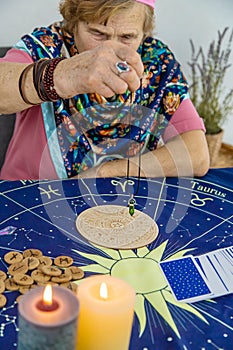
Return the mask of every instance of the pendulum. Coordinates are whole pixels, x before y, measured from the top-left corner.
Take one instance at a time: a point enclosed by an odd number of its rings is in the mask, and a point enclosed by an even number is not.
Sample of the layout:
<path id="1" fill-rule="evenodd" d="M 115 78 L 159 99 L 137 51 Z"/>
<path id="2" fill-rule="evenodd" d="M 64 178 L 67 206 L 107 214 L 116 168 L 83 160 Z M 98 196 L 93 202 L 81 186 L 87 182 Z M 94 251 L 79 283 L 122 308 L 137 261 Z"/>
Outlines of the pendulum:
<path id="1" fill-rule="evenodd" d="M 133 216 L 135 212 L 135 207 L 136 201 L 134 197 L 138 192 L 140 185 L 140 181 L 141 163 L 141 151 L 139 151 L 139 157 L 138 172 L 137 183 L 137 187 L 136 191 L 132 194 L 130 194 L 130 199 L 128 200 L 129 212 L 130 215 Z M 130 130 L 130 135 L 129 139 L 131 140 L 131 124 L 132 106 L 132 94 L 131 94 L 130 113 L 129 112 L 130 118 L 129 122 Z M 127 178 L 127 184 L 129 180 L 129 174 L 130 160 L 128 156 L 127 163 L 127 172 L 126 176 Z M 140 89 L 140 96 L 141 94 L 141 87 Z"/>
<path id="2" fill-rule="evenodd" d="M 141 174 L 141 161 L 142 153 L 141 148 L 138 153 L 138 173 L 131 175 L 135 177 L 134 182 L 130 178 L 130 166 L 131 142 L 138 142 L 132 137 L 131 122 L 131 117 L 133 110 L 133 97 L 130 93 L 128 120 L 126 124 L 129 126 L 128 129 L 129 142 L 128 149 L 126 169 L 126 189 L 123 191 L 128 193 L 128 201 L 127 206 L 117 205 L 98 205 L 84 210 L 77 216 L 76 225 L 78 231 L 80 235 L 93 244 L 112 249 L 135 249 L 143 247 L 154 241 L 158 235 L 159 230 L 155 220 L 141 210 L 137 210 L 137 203 L 135 197 L 138 196 L 140 186 Z M 142 94 L 142 83 L 140 89 L 140 97 Z M 122 65 L 116 67 L 122 69 Z"/>
<path id="3" fill-rule="evenodd" d="M 129 209 L 129 213 L 132 217 L 134 214 L 135 210 L 135 206 L 136 202 L 133 195 L 132 194 L 128 202 Z"/>
<path id="4" fill-rule="evenodd" d="M 128 195 L 130 195 L 129 201 L 128 199 L 129 214 L 132 216 L 134 215 L 135 211 L 136 200 L 135 200 L 134 196 L 137 195 L 139 189 L 140 183 L 140 175 L 141 159 L 141 155 L 139 152 L 139 167 L 137 183 L 137 188 L 135 192 Z M 129 159 L 128 157 L 127 172 L 127 184 L 129 180 Z"/>

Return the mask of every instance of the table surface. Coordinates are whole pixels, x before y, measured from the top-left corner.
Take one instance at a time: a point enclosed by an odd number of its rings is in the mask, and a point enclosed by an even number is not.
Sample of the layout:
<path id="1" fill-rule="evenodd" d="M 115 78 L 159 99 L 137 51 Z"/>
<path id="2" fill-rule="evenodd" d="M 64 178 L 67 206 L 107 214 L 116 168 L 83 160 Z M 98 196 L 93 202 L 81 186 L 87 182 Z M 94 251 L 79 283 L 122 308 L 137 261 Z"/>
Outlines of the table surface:
<path id="1" fill-rule="evenodd" d="M 118 178 L 53 181 L 0 181 L 0 270 L 7 270 L 3 257 L 9 251 L 22 251 L 29 248 L 37 248 L 42 250 L 44 254 L 53 258 L 59 255 L 70 255 L 74 260 L 74 264 L 84 269 L 86 276 L 99 273 L 114 275 L 112 267 L 121 264 L 124 279 L 133 284 L 137 294 L 133 327 L 130 345 L 130 350 L 180 349 L 185 350 L 213 350 L 218 349 L 231 350 L 233 341 L 233 299 L 231 294 L 210 300 L 205 300 L 190 304 L 176 302 L 169 290 L 168 286 L 164 284 L 158 262 L 176 256 L 191 254 L 195 256 L 217 249 L 233 245 L 233 212 L 232 208 L 233 196 L 233 168 L 226 169 L 211 169 L 204 178 L 174 178 L 142 179 L 137 197 L 137 208 L 147 214 L 155 220 L 159 228 L 159 234 L 155 241 L 145 247 L 133 250 L 117 250 L 102 248 L 88 242 L 77 231 L 75 223 L 78 214 L 90 207 L 98 205 L 127 205 L 128 197 L 128 190 L 132 191 L 137 185 L 136 179 L 131 178 L 128 187 L 125 179 Z M 15 300 L 20 292 L 5 292 L 7 303 L 0 311 L 0 349 L 12 350 L 17 348 L 17 304 Z"/>

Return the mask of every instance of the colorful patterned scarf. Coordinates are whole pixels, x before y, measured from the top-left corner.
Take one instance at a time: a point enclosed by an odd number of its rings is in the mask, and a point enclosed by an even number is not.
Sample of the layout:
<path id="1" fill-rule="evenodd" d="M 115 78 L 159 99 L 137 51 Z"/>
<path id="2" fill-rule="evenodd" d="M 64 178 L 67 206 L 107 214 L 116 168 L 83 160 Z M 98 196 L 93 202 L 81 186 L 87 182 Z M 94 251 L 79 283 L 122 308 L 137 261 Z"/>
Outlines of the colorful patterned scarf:
<path id="1" fill-rule="evenodd" d="M 145 40 L 138 50 L 145 68 L 141 88 L 131 95 L 129 91 L 117 97 L 116 101 L 110 102 L 100 95 L 94 94 L 84 94 L 75 96 L 70 99 L 62 99 L 53 103 L 53 117 L 55 122 L 58 141 L 67 177 L 72 177 L 79 173 L 110 159 L 135 156 L 139 151 L 151 150 L 155 149 L 171 117 L 179 106 L 182 100 L 187 97 L 188 90 L 187 83 L 179 65 L 170 50 L 160 41 L 150 37 Z M 36 28 L 33 33 L 22 37 L 22 42 L 18 44 L 18 48 L 22 48 L 28 52 L 35 61 L 45 57 L 51 58 L 63 56 L 68 57 L 78 54 L 73 37 L 62 30 L 62 22 L 58 22 L 48 27 Z"/>

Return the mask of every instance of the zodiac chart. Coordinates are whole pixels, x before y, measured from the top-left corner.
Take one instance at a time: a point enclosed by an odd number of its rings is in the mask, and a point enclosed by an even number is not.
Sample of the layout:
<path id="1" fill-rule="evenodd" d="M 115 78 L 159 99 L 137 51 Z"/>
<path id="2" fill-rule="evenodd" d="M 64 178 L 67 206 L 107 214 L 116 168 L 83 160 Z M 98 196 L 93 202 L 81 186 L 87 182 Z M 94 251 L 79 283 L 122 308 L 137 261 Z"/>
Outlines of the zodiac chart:
<path id="1" fill-rule="evenodd" d="M 208 299 L 192 303 L 178 302 L 173 295 L 159 265 L 161 261 L 178 258 L 188 255 L 197 256 L 218 249 L 233 246 L 233 192 L 232 173 L 223 182 L 221 171 L 213 168 L 204 178 L 142 178 L 135 198 L 136 202 L 135 207 L 136 212 L 140 211 L 156 223 L 158 230 L 151 243 L 131 249 L 117 249 L 94 243 L 79 232 L 76 223 L 78 216 L 89 208 L 108 205 L 127 207 L 129 198 L 137 186 L 137 179 L 131 178 L 127 180 L 122 178 L 39 181 L 0 181 L 1 198 L 0 203 L 0 270 L 7 272 L 7 266 L 3 256 L 10 251 L 22 251 L 32 248 L 40 249 L 44 255 L 54 258 L 59 255 L 66 255 L 72 257 L 74 264 L 84 270 L 84 278 L 94 274 L 106 274 L 124 279 L 135 288 L 136 296 L 135 311 L 130 344 L 130 350 L 217 350 L 231 350 L 233 339 L 233 298 L 231 294 L 212 299 Z M 18 329 L 17 316 L 17 303 L 18 291 L 5 290 L 3 294 L 8 298 L 6 304 L 0 310 L 0 349 L 16 350 Z M 131 219 L 123 220 L 119 215 L 112 224 L 116 237 L 119 229 L 127 231 Z M 91 223 L 97 226 L 97 216 Z M 83 281 L 78 280 L 77 285 Z"/>

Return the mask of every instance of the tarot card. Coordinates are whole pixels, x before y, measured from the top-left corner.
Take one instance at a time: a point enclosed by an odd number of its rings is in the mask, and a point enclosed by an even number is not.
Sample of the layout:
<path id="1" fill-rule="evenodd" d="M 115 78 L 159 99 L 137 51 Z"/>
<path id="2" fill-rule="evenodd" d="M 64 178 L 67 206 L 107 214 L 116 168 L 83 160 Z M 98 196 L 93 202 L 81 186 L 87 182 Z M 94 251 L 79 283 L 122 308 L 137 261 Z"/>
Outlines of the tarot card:
<path id="1" fill-rule="evenodd" d="M 205 277 L 210 288 L 214 294 L 215 297 L 232 293 L 233 291 L 233 247 L 228 247 L 220 249 L 195 257 L 195 260 L 200 267 Z"/>
<path id="2" fill-rule="evenodd" d="M 172 260 L 162 261 L 160 262 L 160 266 L 165 277 L 170 287 L 173 294 L 177 301 L 184 302 L 193 302 L 202 300 L 210 298 L 213 294 L 210 289 L 206 279 L 203 273 L 195 260 L 193 256 L 185 256 L 180 258 Z"/>

